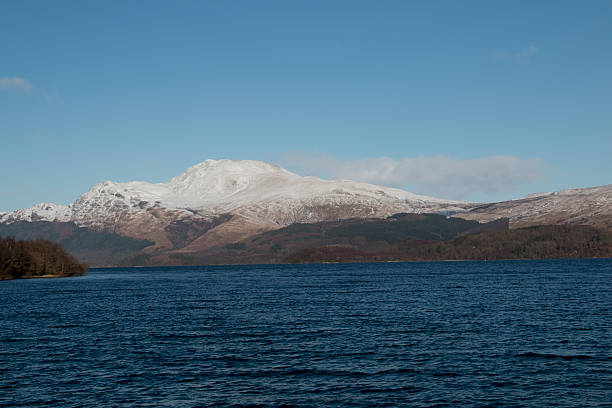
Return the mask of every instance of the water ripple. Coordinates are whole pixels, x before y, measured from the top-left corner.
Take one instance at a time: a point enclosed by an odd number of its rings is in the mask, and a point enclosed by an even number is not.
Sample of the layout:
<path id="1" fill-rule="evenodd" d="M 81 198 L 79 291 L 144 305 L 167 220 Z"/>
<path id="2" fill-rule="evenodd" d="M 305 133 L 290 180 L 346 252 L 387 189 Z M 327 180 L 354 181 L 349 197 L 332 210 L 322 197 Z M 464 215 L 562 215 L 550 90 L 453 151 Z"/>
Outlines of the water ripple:
<path id="1" fill-rule="evenodd" d="M 73 407 L 90 406 L 145 407 L 169 406 L 174 407 L 364 407 L 381 406 L 442 407 L 612 407 L 612 260 L 506 262 L 416 263 L 328 265 L 211 267 L 93 270 L 87 277 L 0 282 L 0 407 L 28 406 Z"/>

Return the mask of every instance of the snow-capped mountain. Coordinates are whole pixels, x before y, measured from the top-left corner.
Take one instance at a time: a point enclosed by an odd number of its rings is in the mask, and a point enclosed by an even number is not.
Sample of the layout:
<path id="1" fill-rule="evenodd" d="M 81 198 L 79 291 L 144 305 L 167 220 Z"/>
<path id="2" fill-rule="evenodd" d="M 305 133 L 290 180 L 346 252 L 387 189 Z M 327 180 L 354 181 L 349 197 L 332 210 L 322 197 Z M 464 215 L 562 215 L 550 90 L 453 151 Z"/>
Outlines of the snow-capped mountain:
<path id="1" fill-rule="evenodd" d="M 66 222 L 71 220 L 71 206 L 58 205 L 50 203 L 40 203 L 28 208 L 21 209 L 8 213 L 0 213 L 0 223 L 10 223 L 20 221 L 26 221 L 30 222 L 37 221 Z"/>
<path id="2" fill-rule="evenodd" d="M 353 216 L 386 216 L 398 211 L 415 212 L 429 211 L 459 203 L 412 194 L 402 190 L 343 180 L 326 181 L 313 177 L 301 177 L 280 167 L 257 161 L 208 160 L 190 168 L 167 183 L 152 184 L 143 182 L 117 183 L 107 182 L 96 185 L 73 204 L 73 220 L 80 224 L 89 225 L 120 209 L 130 209 L 136 212 L 147 211 L 151 208 L 162 208 L 178 212 L 188 216 L 197 215 L 205 217 L 223 213 L 239 214 L 257 222 L 287 225 L 296 222 L 314 222 L 330 218 L 345 218 Z M 346 214 L 328 215 L 334 206 L 343 207 L 347 205 L 357 207 Z M 327 206 L 327 212 L 318 209 Z"/>
<path id="3" fill-rule="evenodd" d="M 167 246 L 162 232 L 171 224 L 186 221 L 211 222 L 222 214 L 229 214 L 254 230 L 277 228 L 299 222 L 306 223 L 360 217 L 385 217 L 400 212 L 418 213 L 442 211 L 461 211 L 466 203 L 438 199 L 414 194 L 402 190 L 346 180 L 323 180 L 312 176 L 303 177 L 276 166 L 259 161 L 207 160 L 190 168 L 168 182 L 156 184 L 138 181 L 123 183 L 107 181 L 96 185 L 70 205 L 39 204 L 31 208 L 18 210 L 1 216 L 0 222 L 9 223 L 20 221 L 72 221 L 78 225 L 113 231 L 124 235 L 150 238 Z"/>
<path id="4" fill-rule="evenodd" d="M 463 218 L 485 222 L 501 218 L 509 218 L 511 227 L 515 228 L 534 225 L 555 224 L 591 225 L 607 229 L 612 229 L 612 184 L 597 187 L 564 189 L 556 192 L 531 194 L 521 199 L 478 205 L 466 212 L 458 215 Z"/>
<path id="5" fill-rule="evenodd" d="M 509 217 L 511 228 L 542 224 L 585 224 L 612 229 L 612 185 L 591 188 L 569 189 L 557 192 L 532 194 L 522 199 L 496 203 L 478 204 L 444 200 L 413 194 L 403 190 L 346 180 L 323 180 L 312 176 L 303 177 L 276 166 L 259 161 L 208 160 L 191 167 L 166 183 L 152 183 L 137 181 L 122 183 L 107 181 L 96 185 L 68 206 L 44 203 L 9 213 L 0 213 L 0 223 L 9 224 L 21 221 L 73 222 L 77 225 L 130 237 L 155 241 L 152 251 L 162 248 L 189 251 L 196 251 L 238 241 L 261 232 L 297 223 L 309 223 L 357 218 L 382 218 L 398 213 L 441 213 L 484 222 Z"/>

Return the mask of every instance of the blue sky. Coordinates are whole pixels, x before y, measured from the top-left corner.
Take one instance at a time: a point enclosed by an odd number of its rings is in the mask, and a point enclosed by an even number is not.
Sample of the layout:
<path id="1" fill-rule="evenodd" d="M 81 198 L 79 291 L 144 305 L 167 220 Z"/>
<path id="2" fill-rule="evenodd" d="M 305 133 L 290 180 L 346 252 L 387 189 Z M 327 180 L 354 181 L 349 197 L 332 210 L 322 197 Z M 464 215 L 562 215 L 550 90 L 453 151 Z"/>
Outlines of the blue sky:
<path id="1" fill-rule="evenodd" d="M 0 9 L 0 211 L 9 211 L 43 201 L 67 204 L 98 182 L 141 180 L 163 182 L 206 158 L 257 159 L 282 165 L 301 174 L 362 179 L 447 198 L 484 201 L 514 198 L 532 192 L 612 183 L 612 1 L 352 1 L 163 1 L 35 1 L 3 2 Z"/>

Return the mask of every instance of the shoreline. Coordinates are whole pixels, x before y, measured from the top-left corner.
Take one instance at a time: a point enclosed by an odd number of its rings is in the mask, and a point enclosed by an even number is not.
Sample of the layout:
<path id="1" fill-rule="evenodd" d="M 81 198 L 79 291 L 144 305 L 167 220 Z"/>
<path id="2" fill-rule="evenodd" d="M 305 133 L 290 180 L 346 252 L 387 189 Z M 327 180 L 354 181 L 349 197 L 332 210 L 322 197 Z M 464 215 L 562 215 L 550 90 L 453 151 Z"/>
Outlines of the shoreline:
<path id="1" fill-rule="evenodd" d="M 47 274 L 49 275 L 31 276 L 9 277 L 3 277 L 5 276 L 0 277 L 0 281 L 18 280 L 23 279 L 49 279 L 62 278 L 75 277 L 84 276 L 87 274 L 85 273 L 83 274 L 61 275 L 55 275 Z"/>
<path id="2" fill-rule="evenodd" d="M 612 260 L 612 257 L 590 257 L 586 258 L 532 258 L 510 259 L 495 259 L 491 260 L 479 259 L 458 259 L 436 260 L 392 260 L 370 261 L 348 261 L 326 262 L 290 263 L 230 263 L 186 265 L 144 265 L 122 266 L 108 266 L 90 267 L 89 270 L 116 269 L 129 268 L 133 269 L 154 268 L 180 268 L 185 267 L 189 268 L 208 267 L 223 267 L 256 266 L 273 266 L 277 265 L 284 266 L 313 265 L 357 264 L 373 264 L 396 263 L 429 263 L 444 262 L 448 263 L 453 262 L 502 262 L 513 261 L 522 262 L 527 261 L 580 260 Z"/>

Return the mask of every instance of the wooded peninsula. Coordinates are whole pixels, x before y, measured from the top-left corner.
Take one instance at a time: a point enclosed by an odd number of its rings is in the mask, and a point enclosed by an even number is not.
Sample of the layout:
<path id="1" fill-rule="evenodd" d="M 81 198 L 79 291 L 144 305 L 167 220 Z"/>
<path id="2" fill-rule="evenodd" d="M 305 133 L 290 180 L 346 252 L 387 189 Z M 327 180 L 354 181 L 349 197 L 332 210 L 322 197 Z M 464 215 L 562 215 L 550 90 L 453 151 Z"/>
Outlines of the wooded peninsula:
<path id="1" fill-rule="evenodd" d="M 27 278 L 60 277 L 75 276 L 84 275 L 88 270 L 88 264 L 80 262 L 75 258 L 69 254 L 58 244 L 42 239 L 27 241 L 22 240 L 18 241 L 11 237 L 0 238 L 0 280 Z"/>

